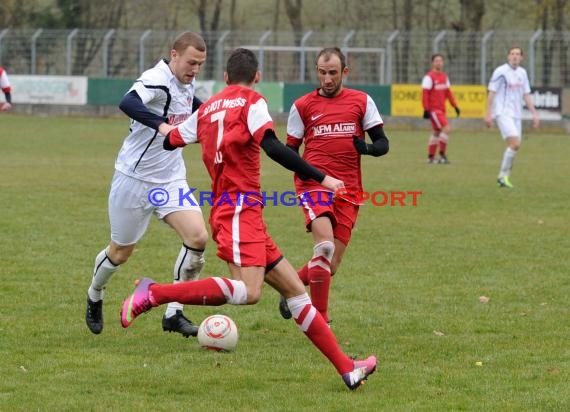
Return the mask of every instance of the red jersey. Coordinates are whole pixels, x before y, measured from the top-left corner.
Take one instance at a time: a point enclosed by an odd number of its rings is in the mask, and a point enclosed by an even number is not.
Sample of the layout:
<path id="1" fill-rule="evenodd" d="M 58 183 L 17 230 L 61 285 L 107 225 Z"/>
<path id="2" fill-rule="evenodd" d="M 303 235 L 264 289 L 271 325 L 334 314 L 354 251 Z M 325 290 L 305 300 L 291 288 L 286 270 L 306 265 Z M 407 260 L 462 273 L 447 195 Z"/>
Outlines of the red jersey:
<path id="1" fill-rule="evenodd" d="M 230 196 L 234 200 L 236 193 L 255 193 L 257 199 L 260 193 L 260 144 L 266 130 L 275 128 L 268 110 L 266 101 L 262 95 L 250 88 L 238 85 L 231 85 L 214 95 L 206 102 L 187 120 L 171 132 L 170 142 L 177 147 L 198 141 L 202 147 L 202 159 L 212 180 L 212 191 L 214 195 L 214 202 L 222 196 Z"/>
<path id="2" fill-rule="evenodd" d="M 3 67 L 0 67 L 0 87 L 2 91 L 6 94 L 11 92 L 11 86 L 6 73 Z"/>
<path id="3" fill-rule="evenodd" d="M 326 174 L 342 180 L 349 191 L 362 191 L 360 157 L 354 146 L 353 135 L 362 136 L 366 130 L 384 123 L 374 102 L 370 96 L 364 92 L 355 89 L 343 88 L 340 94 L 334 97 L 325 97 L 318 94 L 318 90 L 313 91 L 297 99 L 292 106 L 289 115 L 287 127 L 287 144 L 294 147 L 299 147 L 304 141 L 305 145 L 303 156 L 305 160 Z M 294 180 L 298 196 L 306 191 L 325 190 L 319 183 L 311 179 L 302 181 L 296 174 Z"/>
<path id="4" fill-rule="evenodd" d="M 424 110 L 431 111 L 441 111 L 445 114 L 445 103 L 448 99 L 453 107 L 457 107 L 457 104 L 453 94 L 450 88 L 450 83 L 446 72 L 430 70 L 424 77 L 422 81 L 422 87 L 423 91 L 422 96 L 422 102 Z"/>

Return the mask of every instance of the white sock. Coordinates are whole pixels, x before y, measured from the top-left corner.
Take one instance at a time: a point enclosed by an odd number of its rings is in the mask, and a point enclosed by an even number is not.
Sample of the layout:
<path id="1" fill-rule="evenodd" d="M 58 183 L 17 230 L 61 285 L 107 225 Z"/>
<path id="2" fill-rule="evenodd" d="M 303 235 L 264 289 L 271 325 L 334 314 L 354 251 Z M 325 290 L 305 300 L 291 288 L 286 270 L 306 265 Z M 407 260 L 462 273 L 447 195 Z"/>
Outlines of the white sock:
<path id="1" fill-rule="evenodd" d="M 517 151 L 513 150 L 509 147 L 507 147 L 504 152 L 504 153 L 499 173 L 498 178 L 502 178 L 509 175 L 510 171 L 512 168 L 515 156 L 516 156 Z"/>
<path id="2" fill-rule="evenodd" d="M 303 294 L 290 298 L 286 300 L 289 308 L 292 314 L 293 318 L 298 319 L 303 309 L 308 305 L 312 305 L 311 301 L 307 293 L 303 293 Z"/>
<path id="3" fill-rule="evenodd" d="M 205 263 L 204 254 L 204 250 L 190 247 L 183 244 L 179 252 L 174 268 L 174 280 L 177 281 L 197 280 L 202 269 Z"/>
<path id="4" fill-rule="evenodd" d="M 178 302 L 171 302 L 167 304 L 167 305 L 164 317 L 168 318 L 173 316 L 175 315 L 177 310 L 183 310 L 183 304 L 182 304 Z M 181 282 L 180 280 L 176 280 L 172 283 L 176 284 Z"/>
<path id="5" fill-rule="evenodd" d="M 109 281 L 113 274 L 115 272 L 119 269 L 119 265 L 116 265 L 111 262 L 106 253 L 107 249 L 103 249 L 97 256 L 95 260 L 95 264 L 93 272 L 93 276 L 91 284 L 88 290 L 89 299 L 95 302 L 103 299 L 104 295 L 104 288 Z"/>
<path id="6" fill-rule="evenodd" d="M 173 273 L 174 279 L 173 283 L 178 283 L 184 281 L 197 280 L 205 263 L 204 256 L 204 250 L 196 249 L 183 244 L 180 250 L 175 264 Z M 178 302 L 170 302 L 167 306 L 165 313 L 165 317 L 170 317 L 175 315 L 177 310 L 183 310 L 183 305 Z"/>

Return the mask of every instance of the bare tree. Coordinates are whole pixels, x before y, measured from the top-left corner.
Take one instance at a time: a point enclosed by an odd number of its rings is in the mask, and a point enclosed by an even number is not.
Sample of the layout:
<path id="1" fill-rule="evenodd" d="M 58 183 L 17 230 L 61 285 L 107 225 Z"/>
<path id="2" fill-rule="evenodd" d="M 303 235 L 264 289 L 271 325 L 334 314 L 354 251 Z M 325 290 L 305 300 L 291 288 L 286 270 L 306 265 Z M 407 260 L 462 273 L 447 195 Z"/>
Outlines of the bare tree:
<path id="1" fill-rule="evenodd" d="M 216 34 L 219 29 L 222 6 L 222 0 L 217 0 L 213 1 L 209 0 L 200 0 L 196 3 L 194 0 L 195 9 L 198 16 L 200 31 L 206 43 L 208 52 L 207 55 L 207 62 L 205 66 L 205 78 L 214 78 L 214 58 L 216 54 Z M 211 17 L 208 19 L 208 11 L 211 11 Z"/>
<path id="2" fill-rule="evenodd" d="M 460 15 L 459 30 L 461 31 L 478 32 L 482 30 L 482 23 L 485 12 L 485 0 L 459 0 L 460 6 Z"/>
<path id="3" fill-rule="evenodd" d="M 230 14 L 229 21 L 230 19 L 229 29 L 231 30 L 235 30 L 236 28 L 236 0 L 231 0 L 230 10 Z"/>
<path id="4" fill-rule="evenodd" d="M 479 32 L 481 31 L 483 18 L 485 14 L 485 0 L 459 0 L 460 6 L 460 20 L 455 30 L 466 32 L 466 39 L 467 44 L 460 44 L 465 54 L 465 67 L 467 75 L 464 81 L 472 84 L 477 83 L 478 69 L 477 60 L 479 53 L 476 52 L 479 50 Z"/>
<path id="5" fill-rule="evenodd" d="M 302 0 L 284 0 L 285 9 L 294 33 L 295 43 L 296 46 L 299 46 L 303 33 L 303 26 L 301 16 L 302 6 Z"/>
<path id="6" fill-rule="evenodd" d="M 285 10 L 292 28 L 294 36 L 294 42 L 295 46 L 300 46 L 303 34 L 303 25 L 301 17 L 301 14 L 303 6 L 302 0 L 284 0 Z M 298 53 L 294 58 L 294 67 L 299 67 L 301 57 Z M 305 70 L 304 78 L 307 78 L 309 69 L 307 66 Z"/>
<path id="7" fill-rule="evenodd" d="M 62 27 L 70 29 L 80 28 L 101 29 L 112 27 L 119 27 L 124 11 L 124 2 L 117 0 L 101 0 L 97 3 L 86 0 L 57 0 L 57 6 L 61 14 L 60 19 Z M 78 36 L 77 40 L 72 68 L 72 74 L 83 74 L 85 70 L 90 64 L 101 48 L 103 41 L 102 37 L 89 32 L 83 35 Z"/>
<path id="8" fill-rule="evenodd" d="M 570 83 L 570 78 L 568 56 L 568 45 L 564 38 L 564 29 L 565 17 L 567 2 L 567 0 L 556 0 L 555 5 L 555 16 L 554 27 L 558 36 L 557 43 L 559 52 L 560 64 L 560 81 L 562 86 L 568 86 Z"/>
<path id="9" fill-rule="evenodd" d="M 400 42 L 396 43 L 395 52 L 396 81 L 400 83 L 404 83 L 408 81 L 409 74 L 410 60 L 411 39 L 410 38 L 409 33 L 412 29 L 414 2 L 411 0 L 397 1 L 399 0 L 392 0 L 393 20 L 396 28 L 408 33 L 403 38 L 401 47 L 400 48 Z"/>
<path id="10" fill-rule="evenodd" d="M 567 48 L 568 46 L 564 40 L 564 17 L 567 0 L 557 0 L 553 1 L 545 0 L 537 0 L 537 8 L 540 27 L 543 31 L 541 38 L 542 63 L 541 82 L 544 85 L 549 85 L 555 83 L 567 85 L 570 80 L 568 70 L 568 55 Z M 559 59 L 560 75 L 560 79 L 555 79 L 555 73 L 553 73 L 554 61 L 557 57 Z M 549 31 L 552 27 L 553 31 Z"/>
<path id="11" fill-rule="evenodd" d="M 277 36 L 279 24 L 280 10 L 280 0 L 275 0 L 275 6 L 273 11 L 272 22 L 272 29 L 273 33 Z M 280 57 L 279 53 L 271 53 L 269 56 L 269 65 L 276 68 L 280 67 L 279 62 Z M 295 61 L 293 63 L 293 67 L 298 67 L 298 63 L 297 65 Z"/>

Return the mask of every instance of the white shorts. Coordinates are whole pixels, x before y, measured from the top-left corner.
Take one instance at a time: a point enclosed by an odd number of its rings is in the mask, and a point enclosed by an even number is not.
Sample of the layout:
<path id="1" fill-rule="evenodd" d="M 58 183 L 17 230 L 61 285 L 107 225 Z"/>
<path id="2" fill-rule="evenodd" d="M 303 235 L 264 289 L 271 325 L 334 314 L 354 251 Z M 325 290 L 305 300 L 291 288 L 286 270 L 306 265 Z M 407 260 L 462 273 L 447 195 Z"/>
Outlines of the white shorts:
<path id="1" fill-rule="evenodd" d="M 522 130 L 522 120 L 519 118 L 517 119 L 510 116 L 502 116 L 498 115 L 495 119 L 497 125 L 504 140 L 505 139 L 515 137 L 521 140 Z"/>
<path id="2" fill-rule="evenodd" d="M 189 194 L 189 188 L 186 180 L 179 180 L 163 184 L 146 182 L 128 176 L 120 172 L 115 171 L 110 190 L 108 205 L 108 209 L 111 228 L 111 238 L 113 242 L 122 246 L 135 244 L 141 239 L 148 227 L 152 213 L 156 215 L 161 220 L 170 213 L 185 210 L 195 211 L 202 214 L 201 209 L 193 194 Z"/>

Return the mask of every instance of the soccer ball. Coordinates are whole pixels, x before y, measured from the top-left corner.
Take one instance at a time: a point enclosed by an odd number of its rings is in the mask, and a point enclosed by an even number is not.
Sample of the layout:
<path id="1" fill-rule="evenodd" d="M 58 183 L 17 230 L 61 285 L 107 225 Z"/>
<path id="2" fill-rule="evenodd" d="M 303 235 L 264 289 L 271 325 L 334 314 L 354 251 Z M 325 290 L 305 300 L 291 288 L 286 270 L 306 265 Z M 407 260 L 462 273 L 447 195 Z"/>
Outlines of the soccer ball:
<path id="1" fill-rule="evenodd" d="M 204 348 L 217 351 L 230 352 L 234 350 L 238 342 L 239 337 L 237 327 L 233 320 L 225 315 L 217 314 L 208 317 L 200 324 L 197 337 L 199 345 Z"/>

